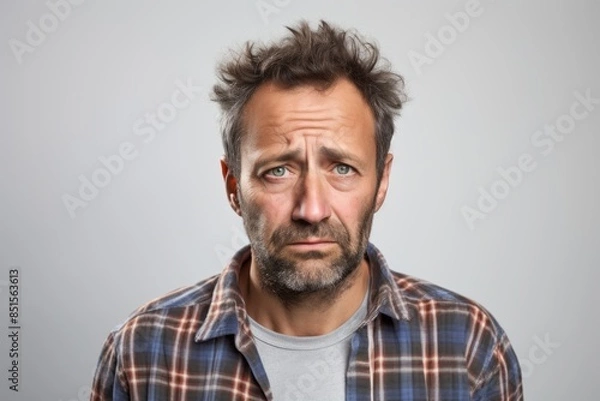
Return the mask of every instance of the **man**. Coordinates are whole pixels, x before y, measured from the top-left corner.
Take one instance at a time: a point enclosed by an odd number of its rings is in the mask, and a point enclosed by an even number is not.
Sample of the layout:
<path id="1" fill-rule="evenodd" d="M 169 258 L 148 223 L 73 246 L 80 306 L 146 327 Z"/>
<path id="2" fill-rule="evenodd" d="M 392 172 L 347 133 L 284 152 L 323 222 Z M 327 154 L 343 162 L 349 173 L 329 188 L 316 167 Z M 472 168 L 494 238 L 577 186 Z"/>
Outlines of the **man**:
<path id="1" fill-rule="evenodd" d="M 219 67 L 220 83 L 215 86 L 213 96 L 222 108 L 224 156 L 220 162 L 228 200 L 234 211 L 241 216 L 251 244 L 238 251 L 222 274 L 175 291 L 144 306 L 110 334 L 102 350 L 90 400 L 487 400 L 522 400 L 521 376 L 518 362 L 506 334 L 490 314 L 479 305 L 448 290 L 390 270 L 380 252 L 368 241 L 373 217 L 385 200 L 393 157 L 388 153 L 394 128 L 393 119 L 405 101 L 402 78 L 380 60 L 377 48 L 356 35 L 323 22 L 315 29 L 302 22 L 278 43 L 264 46 L 250 44 Z"/>

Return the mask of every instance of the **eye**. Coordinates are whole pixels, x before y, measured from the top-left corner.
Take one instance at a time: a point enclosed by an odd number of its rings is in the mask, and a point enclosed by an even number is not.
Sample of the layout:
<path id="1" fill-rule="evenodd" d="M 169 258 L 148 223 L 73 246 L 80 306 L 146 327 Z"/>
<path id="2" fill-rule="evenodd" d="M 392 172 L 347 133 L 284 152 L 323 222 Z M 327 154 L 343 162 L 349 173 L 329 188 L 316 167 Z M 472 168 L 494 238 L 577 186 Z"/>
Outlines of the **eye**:
<path id="1" fill-rule="evenodd" d="M 285 174 L 287 170 L 286 168 L 282 166 L 278 166 L 267 171 L 267 175 L 270 175 L 276 177 L 283 177 Z"/>
<path id="2" fill-rule="evenodd" d="M 338 164 L 337 166 L 336 164 L 335 170 L 338 174 L 343 175 L 347 175 L 351 173 L 353 168 L 345 164 Z"/>

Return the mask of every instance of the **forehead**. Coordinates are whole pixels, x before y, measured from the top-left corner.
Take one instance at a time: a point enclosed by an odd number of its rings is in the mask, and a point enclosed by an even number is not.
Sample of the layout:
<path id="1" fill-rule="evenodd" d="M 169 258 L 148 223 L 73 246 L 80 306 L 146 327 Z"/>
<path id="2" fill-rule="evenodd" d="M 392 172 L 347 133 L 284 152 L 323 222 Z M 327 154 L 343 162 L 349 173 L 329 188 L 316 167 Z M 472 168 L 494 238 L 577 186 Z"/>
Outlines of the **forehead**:
<path id="1" fill-rule="evenodd" d="M 276 146 L 293 146 L 300 143 L 314 142 L 334 144 L 342 147 L 375 149 L 375 120 L 371 109 L 356 86 L 346 79 L 339 79 L 325 89 L 310 83 L 291 88 L 285 88 L 271 82 L 261 85 L 252 96 L 244 108 L 243 122 L 245 127 L 241 142 L 241 152 Z"/>

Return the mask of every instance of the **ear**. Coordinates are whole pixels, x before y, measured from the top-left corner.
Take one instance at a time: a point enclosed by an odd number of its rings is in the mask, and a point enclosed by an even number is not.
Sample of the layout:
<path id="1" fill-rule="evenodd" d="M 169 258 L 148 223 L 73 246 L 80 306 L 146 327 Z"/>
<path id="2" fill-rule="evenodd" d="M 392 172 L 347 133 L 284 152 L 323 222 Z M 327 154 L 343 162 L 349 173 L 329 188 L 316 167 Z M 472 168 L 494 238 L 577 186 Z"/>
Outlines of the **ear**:
<path id="1" fill-rule="evenodd" d="M 237 197 L 237 185 L 238 185 L 236 177 L 233 174 L 226 161 L 223 155 L 220 159 L 221 170 L 225 185 L 228 200 L 231 207 L 235 213 L 241 216 L 241 210 L 239 205 L 239 201 Z"/>
<path id="2" fill-rule="evenodd" d="M 389 178 L 393 159 L 393 155 L 391 153 L 387 153 L 382 174 L 382 175 L 377 192 L 376 197 L 375 208 L 375 212 L 377 212 L 383 204 L 386 196 L 389 184 Z"/>

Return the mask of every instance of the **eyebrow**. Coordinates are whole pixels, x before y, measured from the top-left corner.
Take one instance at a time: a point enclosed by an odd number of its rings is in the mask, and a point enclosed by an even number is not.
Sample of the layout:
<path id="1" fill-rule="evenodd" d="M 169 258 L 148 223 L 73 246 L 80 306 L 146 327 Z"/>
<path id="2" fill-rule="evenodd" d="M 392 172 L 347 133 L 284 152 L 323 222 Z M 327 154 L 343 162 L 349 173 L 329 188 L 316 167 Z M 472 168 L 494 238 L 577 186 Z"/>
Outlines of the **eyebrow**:
<path id="1" fill-rule="evenodd" d="M 331 160 L 350 161 L 359 165 L 361 167 L 363 163 L 354 156 L 349 153 L 342 150 L 325 146 L 321 146 L 318 151 L 318 153 L 326 158 Z M 303 152 L 303 149 L 293 149 L 280 154 L 273 158 L 259 158 L 255 165 L 255 170 L 259 170 L 267 164 L 277 162 L 284 162 L 292 160 L 299 160 Z"/>
<path id="2" fill-rule="evenodd" d="M 342 160 L 351 161 L 358 164 L 362 164 L 358 159 L 351 154 L 342 150 L 328 147 L 322 145 L 319 149 L 319 153 L 323 156 L 329 159 L 334 160 Z"/>
<path id="3" fill-rule="evenodd" d="M 261 169 L 265 165 L 270 163 L 279 162 L 283 162 L 291 160 L 299 159 L 301 154 L 301 149 L 295 149 L 293 150 L 287 151 L 283 153 L 278 155 L 274 158 L 268 157 L 265 158 L 259 157 L 259 160 L 255 164 L 255 170 L 257 171 Z"/>

